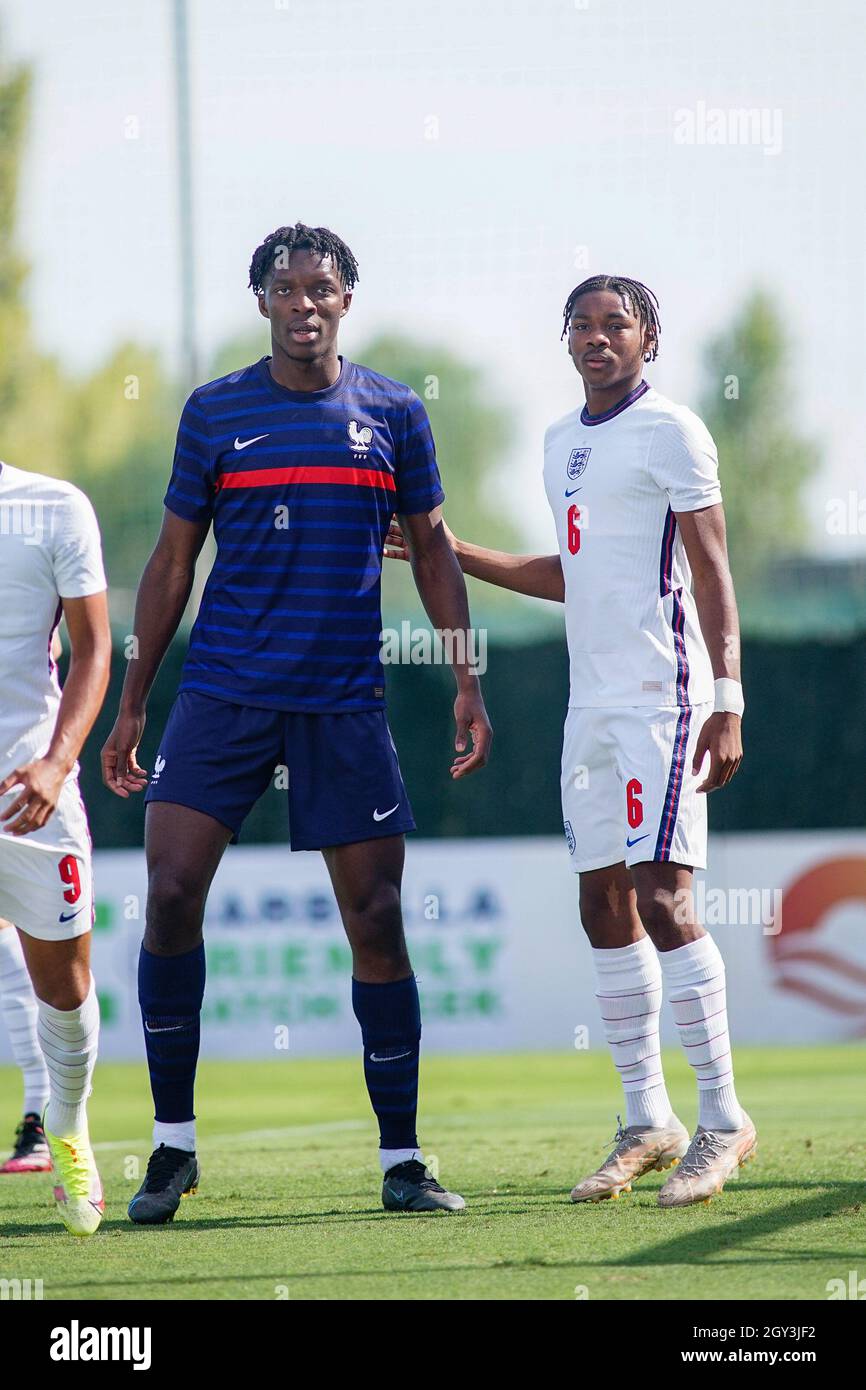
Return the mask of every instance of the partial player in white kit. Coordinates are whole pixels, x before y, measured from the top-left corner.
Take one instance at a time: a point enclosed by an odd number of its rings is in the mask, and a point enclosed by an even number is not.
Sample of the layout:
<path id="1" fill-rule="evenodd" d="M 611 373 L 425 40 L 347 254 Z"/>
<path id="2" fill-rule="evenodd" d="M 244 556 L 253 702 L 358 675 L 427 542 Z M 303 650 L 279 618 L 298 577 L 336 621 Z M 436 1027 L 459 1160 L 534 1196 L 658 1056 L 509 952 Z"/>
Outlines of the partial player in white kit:
<path id="1" fill-rule="evenodd" d="M 626 1096 L 626 1124 L 618 1126 L 613 1150 L 599 1169 L 574 1187 L 575 1202 L 617 1197 L 647 1172 L 675 1168 L 659 1192 L 659 1205 L 670 1208 L 708 1200 L 756 1149 L 755 1127 L 736 1097 L 726 1011 L 724 962 L 694 913 L 693 869 L 706 867 L 706 793 L 729 782 L 742 758 L 738 613 L 729 569 L 715 445 L 694 413 L 662 397 L 643 378 L 643 366 L 657 356 L 660 327 L 655 297 L 644 285 L 624 277 L 599 275 L 575 287 L 565 306 L 563 336 L 585 387 L 586 403 L 550 426 L 545 435 L 544 482 L 560 541 L 558 556 L 514 556 L 451 538 L 464 572 L 508 589 L 565 603 L 570 667 L 570 693 L 561 769 L 564 828 L 573 869 L 580 875 L 580 913 L 590 941 L 605 1032 Z M 662 1071 L 658 1023 L 663 983 L 699 1092 L 698 1124 L 693 1138 L 672 1111 Z M 399 530 L 393 527 L 388 554 L 404 554 Z"/>
<path id="2" fill-rule="evenodd" d="M 22 1075 L 24 1094 L 21 1121 L 18 1125 L 11 1154 L 0 1166 L 0 1174 L 20 1174 L 51 1171 L 50 1155 L 42 1126 L 42 1115 L 48 1100 L 49 1086 L 47 1071 L 38 1035 L 38 1007 L 17 931 L 10 921 L 0 919 L 0 1014 L 10 1042 L 14 1059 Z"/>
<path id="3" fill-rule="evenodd" d="M 51 1171 L 51 1159 L 42 1124 L 42 1116 L 49 1097 L 49 1081 L 38 1033 L 38 1007 L 18 934 L 12 922 L 0 918 L 0 1012 L 23 1083 L 22 1119 L 17 1128 L 12 1153 L 0 1166 L 0 1174 L 20 1174 Z M 63 652 L 58 633 L 55 629 L 50 653 L 56 664 Z"/>
<path id="4" fill-rule="evenodd" d="M 105 1204 L 90 1144 L 86 1108 L 97 1049 L 99 1014 L 89 960 L 93 912 L 90 835 L 77 781 L 77 758 L 103 701 L 108 682 L 111 644 L 98 524 L 89 501 L 73 484 L 1 464 L 0 469 L 0 917 L 16 927 L 36 999 L 36 1029 L 48 1075 L 49 1096 L 43 1122 L 53 1166 L 55 1202 L 66 1227 L 75 1235 L 90 1235 L 99 1225 Z M 66 619 L 71 651 L 68 676 L 61 693 L 51 646 L 62 615 Z M 10 929 L 5 926 L 0 936 L 8 944 Z"/>

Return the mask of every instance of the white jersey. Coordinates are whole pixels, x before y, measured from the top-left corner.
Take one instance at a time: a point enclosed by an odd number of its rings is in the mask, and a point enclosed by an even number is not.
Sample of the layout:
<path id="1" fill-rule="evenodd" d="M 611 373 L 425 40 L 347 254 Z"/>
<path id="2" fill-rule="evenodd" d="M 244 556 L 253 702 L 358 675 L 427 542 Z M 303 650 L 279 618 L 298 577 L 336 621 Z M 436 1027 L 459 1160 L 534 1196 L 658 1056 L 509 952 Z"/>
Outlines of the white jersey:
<path id="1" fill-rule="evenodd" d="M 674 513 L 701 509 L 721 502 L 716 447 L 702 422 L 689 410 L 666 399 L 643 382 L 615 408 L 596 418 L 576 409 L 549 427 L 545 436 L 544 484 L 556 524 L 565 583 L 566 624 L 570 663 L 570 707 L 688 706 L 714 700 L 713 674 L 691 591 L 691 573 Z"/>
<path id="2" fill-rule="evenodd" d="M 56 665 L 51 655 L 52 638 L 61 617 L 61 599 L 82 597 L 106 590 L 98 524 L 91 503 L 80 490 L 68 482 L 11 467 L 0 463 L 0 780 L 16 767 L 45 754 L 53 733 L 61 695 Z"/>

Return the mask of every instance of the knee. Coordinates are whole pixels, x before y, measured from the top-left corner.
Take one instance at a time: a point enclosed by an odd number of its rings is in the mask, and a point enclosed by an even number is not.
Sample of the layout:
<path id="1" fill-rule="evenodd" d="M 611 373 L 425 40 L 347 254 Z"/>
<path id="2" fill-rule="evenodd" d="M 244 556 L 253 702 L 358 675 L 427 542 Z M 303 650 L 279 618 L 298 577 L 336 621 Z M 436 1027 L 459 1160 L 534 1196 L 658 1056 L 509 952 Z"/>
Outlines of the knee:
<path id="1" fill-rule="evenodd" d="M 363 957 L 373 957 L 404 968 L 408 960 L 403 932 L 399 887 L 395 884 L 381 883 L 357 894 L 343 908 L 344 923 L 354 952 Z"/>
<path id="2" fill-rule="evenodd" d="M 623 921 L 623 913 L 617 904 L 612 903 L 609 892 L 599 887 L 581 888 L 579 902 L 580 917 L 583 928 L 592 946 L 601 948 L 610 944 L 613 938 L 615 944 L 619 944 L 619 937 L 630 930 L 628 920 Z"/>
<path id="3" fill-rule="evenodd" d="M 675 894 L 666 888 L 655 886 L 639 890 L 637 897 L 637 910 L 644 928 L 656 947 L 663 950 L 673 949 L 693 939 L 700 931 L 692 921 L 692 915 L 684 904 L 679 903 Z"/>
<path id="4" fill-rule="evenodd" d="M 359 924 L 367 924 L 373 927 L 385 928 L 389 925 L 401 921 L 400 893 L 397 885 L 386 881 L 370 885 L 353 893 L 343 905 L 344 915 Z"/>
<path id="5" fill-rule="evenodd" d="M 39 982 L 39 988 L 36 992 L 38 1000 L 53 1008 L 63 1012 L 70 1012 L 80 1008 L 90 992 L 91 984 L 91 973 L 88 965 L 77 966 L 73 965 L 63 972 Z"/>
<path id="6" fill-rule="evenodd" d="M 192 949 L 200 939 L 205 893 L 193 877 L 174 866 L 161 866 L 152 870 L 149 878 L 146 919 L 145 947 L 159 954 L 173 954 Z"/>

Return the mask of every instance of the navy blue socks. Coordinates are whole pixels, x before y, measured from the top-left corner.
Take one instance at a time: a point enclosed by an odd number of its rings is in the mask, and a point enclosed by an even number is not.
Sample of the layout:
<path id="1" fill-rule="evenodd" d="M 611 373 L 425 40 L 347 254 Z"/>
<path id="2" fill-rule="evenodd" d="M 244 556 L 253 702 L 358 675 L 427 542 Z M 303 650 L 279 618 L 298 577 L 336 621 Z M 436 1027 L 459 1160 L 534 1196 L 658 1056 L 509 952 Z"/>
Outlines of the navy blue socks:
<path id="1" fill-rule="evenodd" d="M 142 945 L 139 958 L 138 988 L 156 1121 L 174 1124 L 193 1120 L 193 1094 L 200 1039 L 200 1016 L 205 984 L 205 951 L 202 943 L 193 950 L 180 955 L 165 957 L 152 954 Z"/>
<path id="2" fill-rule="evenodd" d="M 363 983 L 352 979 L 352 1004 L 362 1032 L 365 1078 L 372 1106 L 380 1125 L 380 1148 L 389 1151 L 413 1150 L 417 1148 L 416 1124 L 421 1021 L 417 983 L 413 975 L 403 980 L 381 984 Z"/>

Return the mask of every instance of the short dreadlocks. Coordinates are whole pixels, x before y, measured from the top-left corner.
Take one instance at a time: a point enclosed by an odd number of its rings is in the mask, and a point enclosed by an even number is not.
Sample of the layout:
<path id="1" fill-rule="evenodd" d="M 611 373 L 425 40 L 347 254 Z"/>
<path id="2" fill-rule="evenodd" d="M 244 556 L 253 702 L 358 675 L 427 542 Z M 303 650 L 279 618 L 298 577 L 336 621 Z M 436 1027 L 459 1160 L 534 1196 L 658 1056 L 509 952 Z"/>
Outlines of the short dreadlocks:
<path id="1" fill-rule="evenodd" d="M 640 282 L 625 277 L 600 274 L 589 278 L 573 289 L 564 306 L 562 338 L 566 336 L 575 304 L 581 296 L 592 291 L 607 290 L 613 291 L 630 304 L 632 311 L 638 319 L 645 333 L 649 332 L 652 339 L 652 347 L 646 359 L 652 361 L 657 358 L 660 333 L 659 307 L 657 297 L 649 288 Z"/>
<path id="2" fill-rule="evenodd" d="M 327 256 L 335 267 L 346 290 L 351 292 L 358 279 L 358 266 L 352 251 L 335 233 L 324 227 L 314 227 L 298 222 L 293 226 L 281 227 L 272 232 L 253 253 L 249 273 L 249 284 L 255 294 L 259 294 L 264 286 L 264 281 L 273 268 L 276 257 L 280 255 L 288 260 L 294 251 L 302 249 L 313 251 L 323 257 Z"/>

